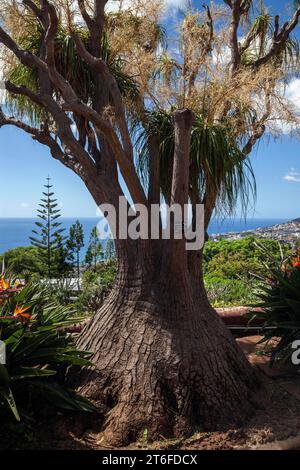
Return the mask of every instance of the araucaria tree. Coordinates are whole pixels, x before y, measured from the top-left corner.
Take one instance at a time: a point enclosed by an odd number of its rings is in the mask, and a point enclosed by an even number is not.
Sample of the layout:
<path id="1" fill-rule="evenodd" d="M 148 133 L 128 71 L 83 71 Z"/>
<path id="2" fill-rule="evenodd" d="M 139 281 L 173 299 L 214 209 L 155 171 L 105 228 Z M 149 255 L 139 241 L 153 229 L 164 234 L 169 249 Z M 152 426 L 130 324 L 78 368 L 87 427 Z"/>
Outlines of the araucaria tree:
<path id="1" fill-rule="evenodd" d="M 40 220 L 35 223 L 36 227 L 33 231 L 33 236 L 29 237 L 32 245 L 37 248 L 43 269 L 43 274 L 50 278 L 64 273 L 66 269 L 66 253 L 64 244 L 65 238 L 63 235 L 64 230 L 58 220 L 61 216 L 61 212 L 58 206 L 57 200 L 54 196 L 53 187 L 50 183 L 50 179 L 48 176 L 44 191 L 39 206 L 37 215 Z"/>
<path id="2" fill-rule="evenodd" d="M 285 87 L 298 66 L 298 46 L 292 35 L 298 24 L 300 7 L 283 23 L 278 16 L 272 18 L 259 2 L 248 0 L 227 0 L 198 11 L 187 11 L 181 23 L 170 34 L 170 47 L 166 49 L 167 35 L 159 24 L 164 2 L 140 0 L 125 2 L 128 8 L 113 12 L 106 9 L 107 0 L 7 0 L 1 3 L 2 14 L 0 40 L 6 53 L 5 84 L 7 101 L 0 118 L 0 124 L 19 127 L 49 149 L 54 158 L 75 172 L 83 181 L 97 204 L 110 203 L 119 211 L 119 200 L 125 185 L 134 205 L 159 203 L 162 195 L 166 201 L 182 205 L 190 201 L 194 215 L 197 202 L 204 204 L 206 229 L 215 208 L 234 209 L 239 190 L 246 203 L 252 175 L 246 158 L 265 132 L 279 132 L 283 126 L 291 129 L 298 124 L 296 109 L 285 97 Z M 79 338 L 79 346 L 93 352 L 95 368 L 76 374 L 80 391 L 106 407 L 107 417 L 103 426 L 104 437 L 111 443 L 122 444 L 135 439 L 147 428 L 150 437 L 189 435 L 198 426 L 208 430 L 241 423 L 253 410 L 251 398 L 257 384 L 253 371 L 229 332 L 210 305 L 204 288 L 201 265 L 202 251 L 186 251 L 185 241 L 171 238 L 170 240 L 126 240 L 117 238 L 118 273 L 115 286 L 102 308 L 92 319 Z"/>

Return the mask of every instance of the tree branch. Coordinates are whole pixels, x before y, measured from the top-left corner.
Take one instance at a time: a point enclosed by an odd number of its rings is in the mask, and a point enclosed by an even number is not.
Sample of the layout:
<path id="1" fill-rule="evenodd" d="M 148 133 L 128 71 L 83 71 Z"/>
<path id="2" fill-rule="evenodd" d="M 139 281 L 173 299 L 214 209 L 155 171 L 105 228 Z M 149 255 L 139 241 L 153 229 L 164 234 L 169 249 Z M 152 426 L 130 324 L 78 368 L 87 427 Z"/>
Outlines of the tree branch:
<path id="1" fill-rule="evenodd" d="M 78 0 L 78 5 L 81 15 L 85 22 L 89 30 L 92 28 L 93 20 L 87 12 L 84 0 Z"/>
<path id="2" fill-rule="evenodd" d="M 42 131 L 39 129 L 29 125 L 20 120 L 13 117 L 6 117 L 2 110 L 0 106 L 0 128 L 7 125 L 10 125 L 22 130 L 31 136 L 35 140 L 49 148 L 53 157 L 79 174 L 79 171 L 81 167 L 76 160 L 65 153 L 61 148 L 57 142 L 51 135 L 49 131 L 45 130 Z"/>
<path id="3" fill-rule="evenodd" d="M 104 12 L 105 6 L 108 0 L 94 0 L 94 13 L 93 17 L 88 14 L 86 8 L 85 4 L 85 0 L 78 0 L 79 9 L 84 20 L 87 26 L 90 33 L 90 48 L 92 53 L 95 57 L 99 58 L 101 54 L 101 42 L 105 21 L 105 16 Z"/>
<path id="4" fill-rule="evenodd" d="M 2 27 L 0 27 L 0 42 L 4 45 L 15 54 L 15 55 L 23 65 L 27 66 L 32 69 L 37 67 L 47 72 L 46 64 L 34 54 L 28 51 L 20 49 L 16 42 L 4 31 Z"/>
<path id="5" fill-rule="evenodd" d="M 24 86 L 17 86 L 11 82 L 9 81 L 4 81 L 4 84 L 5 88 L 9 93 L 17 95 L 21 95 L 27 97 L 29 100 L 42 107 L 45 107 L 45 104 L 42 98 L 42 96 L 36 93 Z"/>
<path id="6" fill-rule="evenodd" d="M 33 0 L 23 0 L 22 3 L 33 12 L 36 17 L 42 22 L 42 12 L 40 9 Z"/>
<path id="7" fill-rule="evenodd" d="M 242 12 L 240 3 L 240 0 L 232 0 L 231 3 L 232 15 L 230 29 L 230 38 L 231 60 L 231 73 L 234 73 L 237 69 L 239 67 L 241 58 L 239 49 L 238 36 L 238 30 L 241 16 Z"/>
<path id="8" fill-rule="evenodd" d="M 249 10 L 251 5 L 251 0 L 225 0 L 223 1 L 232 9 L 232 14 L 230 28 L 230 39 L 231 61 L 230 68 L 233 75 L 240 65 L 241 57 L 241 51 L 239 46 L 238 35 L 238 31 L 240 23 L 241 16 L 246 14 Z"/>
<path id="9" fill-rule="evenodd" d="M 245 159 L 249 154 L 250 154 L 257 141 L 264 135 L 266 128 L 266 123 L 270 116 L 272 111 L 271 100 L 271 92 L 268 92 L 265 98 L 266 106 L 266 108 L 264 113 L 260 120 L 253 124 L 253 132 L 247 142 L 244 146 L 242 150 Z"/>
<path id="10" fill-rule="evenodd" d="M 0 109 L 0 128 L 6 125 L 12 125 L 18 128 L 23 130 L 29 134 L 33 136 L 38 136 L 41 132 L 40 130 L 29 125 L 19 120 L 12 117 L 7 118 L 3 112 L 1 106 Z"/>
<path id="11" fill-rule="evenodd" d="M 73 34 L 73 36 L 79 56 L 85 60 L 91 67 L 95 71 L 103 75 L 108 84 L 111 96 L 114 106 L 116 119 L 122 139 L 123 146 L 128 158 L 133 160 L 133 150 L 130 135 L 128 130 L 122 97 L 116 80 L 110 72 L 108 67 L 104 60 L 95 57 L 87 51 L 81 39 L 77 34 Z"/>
<path id="12" fill-rule="evenodd" d="M 117 84 L 111 80 L 112 93 L 116 109 L 116 114 L 124 147 L 123 149 L 118 136 L 110 122 L 89 106 L 81 102 L 70 84 L 59 73 L 56 68 L 55 62 L 54 41 L 58 26 L 58 19 L 55 7 L 47 0 L 41 0 L 43 25 L 48 25 L 44 39 L 45 53 L 45 62 L 30 52 L 22 50 L 10 36 L 0 26 L 0 41 L 14 53 L 21 63 L 32 69 L 38 68 L 40 86 L 47 85 L 42 94 L 30 96 L 30 91 L 23 87 L 14 88 L 13 84 L 7 84 L 13 93 L 23 94 L 36 101 L 40 96 L 43 104 L 50 112 L 57 125 L 57 134 L 69 154 L 74 154 L 86 172 L 91 175 L 95 175 L 95 165 L 90 156 L 75 137 L 71 129 L 71 122 L 67 112 L 72 112 L 76 115 L 90 121 L 95 127 L 96 131 L 107 139 L 110 149 L 119 165 L 120 169 L 134 202 L 147 203 L 145 194 L 136 172 L 133 159 L 133 153 L 124 113 L 124 109 Z M 52 96 L 53 89 L 48 81 L 49 77 L 54 88 L 60 92 L 64 101 L 61 107 Z M 97 19 L 99 19 L 100 4 L 105 5 L 104 1 L 98 2 Z M 112 78 L 105 63 L 106 79 Z"/>
<path id="13" fill-rule="evenodd" d="M 291 34 L 298 24 L 300 15 L 300 6 L 298 8 L 289 22 L 284 23 L 281 29 L 279 29 L 279 18 L 278 14 L 275 18 L 275 27 L 271 46 L 269 52 L 263 57 L 258 59 L 251 67 L 257 68 L 271 61 L 278 53 L 284 45 L 285 45 Z"/>

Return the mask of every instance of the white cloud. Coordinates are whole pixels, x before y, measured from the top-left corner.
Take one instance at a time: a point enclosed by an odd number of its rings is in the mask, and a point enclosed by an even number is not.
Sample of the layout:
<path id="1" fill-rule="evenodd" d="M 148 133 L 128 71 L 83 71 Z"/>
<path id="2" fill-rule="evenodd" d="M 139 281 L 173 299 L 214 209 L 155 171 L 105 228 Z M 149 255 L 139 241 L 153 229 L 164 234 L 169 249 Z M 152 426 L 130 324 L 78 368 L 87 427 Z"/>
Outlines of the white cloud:
<path id="1" fill-rule="evenodd" d="M 291 135 L 295 133 L 299 134 L 300 128 L 300 78 L 292 78 L 287 85 L 280 84 L 278 89 L 278 93 L 285 102 L 286 109 L 290 111 L 294 117 L 294 122 L 290 122 L 282 117 L 282 119 L 278 118 L 278 113 L 276 110 L 274 111 L 273 122 L 274 129 L 282 134 Z"/>
<path id="2" fill-rule="evenodd" d="M 23 208 L 27 208 L 30 207 L 30 204 L 26 202 L 23 202 L 19 205 Z"/>
<path id="3" fill-rule="evenodd" d="M 177 7 L 181 8 L 187 6 L 188 2 L 188 0 L 164 0 L 166 5 L 169 6 L 173 7 Z"/>
<path id="4" fill-rule="evenodd" d="M 134 0 L 109 0 L 106 6 L 106 11 L 112 12 L 119 11 L 121 7 L 121 9 L 126 9 L 135 4 Z M 166 8 L 183 8 L 187 6 L 188 4 L 188 0 L 164 0 L 164 5 L 165 3 Z"/>
<path id="5" fill-rule="evenodd" d="M 300 79 L 298 78 L 294 78 L 286 87 L 284 90 L 284 95 L 286 99 L 288 99 L 295 108 L 296 112 L 300 114 Z"/>
<path id="6" fill-rule="evenodd" d="M 212 53 L 212 60 L 213 64 L 217 65 L 221 65 L 224 66 L 228 64 L 230 60 L 231 56 L 231 52 L 229 47 L 225 45 L 221 50 L 217 52 L 214 50 Z"/>
<path id="7" fill-rule="evenodd" d="M 284 180 L 288 182 L 293 182 L 300 183 L 300 172 L 298 172 L 293 168 L 291 168 L 289 172 L 283 177 Z"/>
<path id="8" fill-rule="evenodd" d="M 300 110 L 300 79 L 296 78 L 295 78 L 288 84 L 285 90 L 285 97 L 292 102 L 295 107 Z"/>

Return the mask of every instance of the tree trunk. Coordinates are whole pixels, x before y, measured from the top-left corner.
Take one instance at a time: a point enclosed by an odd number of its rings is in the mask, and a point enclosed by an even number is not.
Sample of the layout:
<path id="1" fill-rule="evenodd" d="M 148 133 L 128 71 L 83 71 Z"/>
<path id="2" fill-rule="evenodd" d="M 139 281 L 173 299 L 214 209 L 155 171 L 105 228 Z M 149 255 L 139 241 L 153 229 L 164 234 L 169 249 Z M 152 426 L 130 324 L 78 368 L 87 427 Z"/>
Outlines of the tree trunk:
<path id="1" fill-rule="evenodd" d="M 146 429 L 150 439 L 188 436 L 198 429 L 215 430 L 230 425 L 239 425 L 252 412 L 251 393 L 256 383 L 256 376 L 229 331 L 209 304 L 202 282 L 195 288 L 194 278 L 187 269 L 171 271 L 167 256 L 151 258 L 151 245 L 127 241 L 119 250 L 119 270 L 115 286 L 102 308 L 92 319 L 80 336 L 78 347 L 94 352 L 93 361 L 96 368 L 82 371 L 77 377 L 80 392 L 105 407 L 108 413 L 104 428 L 104 439 L 112 445 L 124 445 L 139 438 Z"/>

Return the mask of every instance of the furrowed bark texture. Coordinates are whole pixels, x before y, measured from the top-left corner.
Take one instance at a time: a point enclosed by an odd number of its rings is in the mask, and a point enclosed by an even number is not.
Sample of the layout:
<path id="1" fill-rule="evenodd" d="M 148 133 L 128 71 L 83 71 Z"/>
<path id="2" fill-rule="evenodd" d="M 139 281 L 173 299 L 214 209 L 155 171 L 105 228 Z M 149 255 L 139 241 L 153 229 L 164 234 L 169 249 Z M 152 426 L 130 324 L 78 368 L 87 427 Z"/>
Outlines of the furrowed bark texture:
<path id="1" fill-rule="evenodd" d="M 79 347 L 93 352 L 94 369 L 84 370 L 77 377 L 80 392 L 106 407 L 107 417 L 104 426 L 104 438 L 112 445 L 122 445 L 137 439 L 147 430 L 149 438 L 189 436 L 198 428 L 215 430 L 230 425 L 241 424 L 252 410 L 251 394 L 256 382 L 253 371 L 224 324 L 209 305 L 201 276 L 201 255 L 189 261 L 184 239 L 178 240 L 171 237 L 171 240 L 151 241 L 118 240 L 117 244 L 119 271 L 114 289 L 105 304 L 82 333 L 78 343 Z M 193 121 L 192 113 L 186 109 L 174 112 L 175 143 L 173 181 L 171 201 L 183 206 L 188 197 L 188 175 L 190 134 Z M 195 259 L 199 264 L 199 268 L 195 270 Z"/>
<path id="2" fill-rule="evenodd" d="M 164 268 L 164 261 L 155 260 L 157 264 L 145 263 L 149 253 L 144 254 L 142 249 L 135 247 L 128 252 L 128 258 L 123 260 L 114 289 L 105 304 L 82 333 L 77 346 L 94 352 L 93 361 L 97 368 L 83 371 L 78 378 L 80 382 L 80 392 L 107 407 L 108 412 L 103 435 L 110 444 L 119 445 L 138 439 L 147 428 L 149 438 L 188 436 L 197 429 L 215 430 L 230 425 L 240 425 L 252 410 L 251 393 L 256 383 L 254 373 L 229 331 L 210 306 L 201 283 L 196 291 L 188 270 L 172 272 Z"/>

